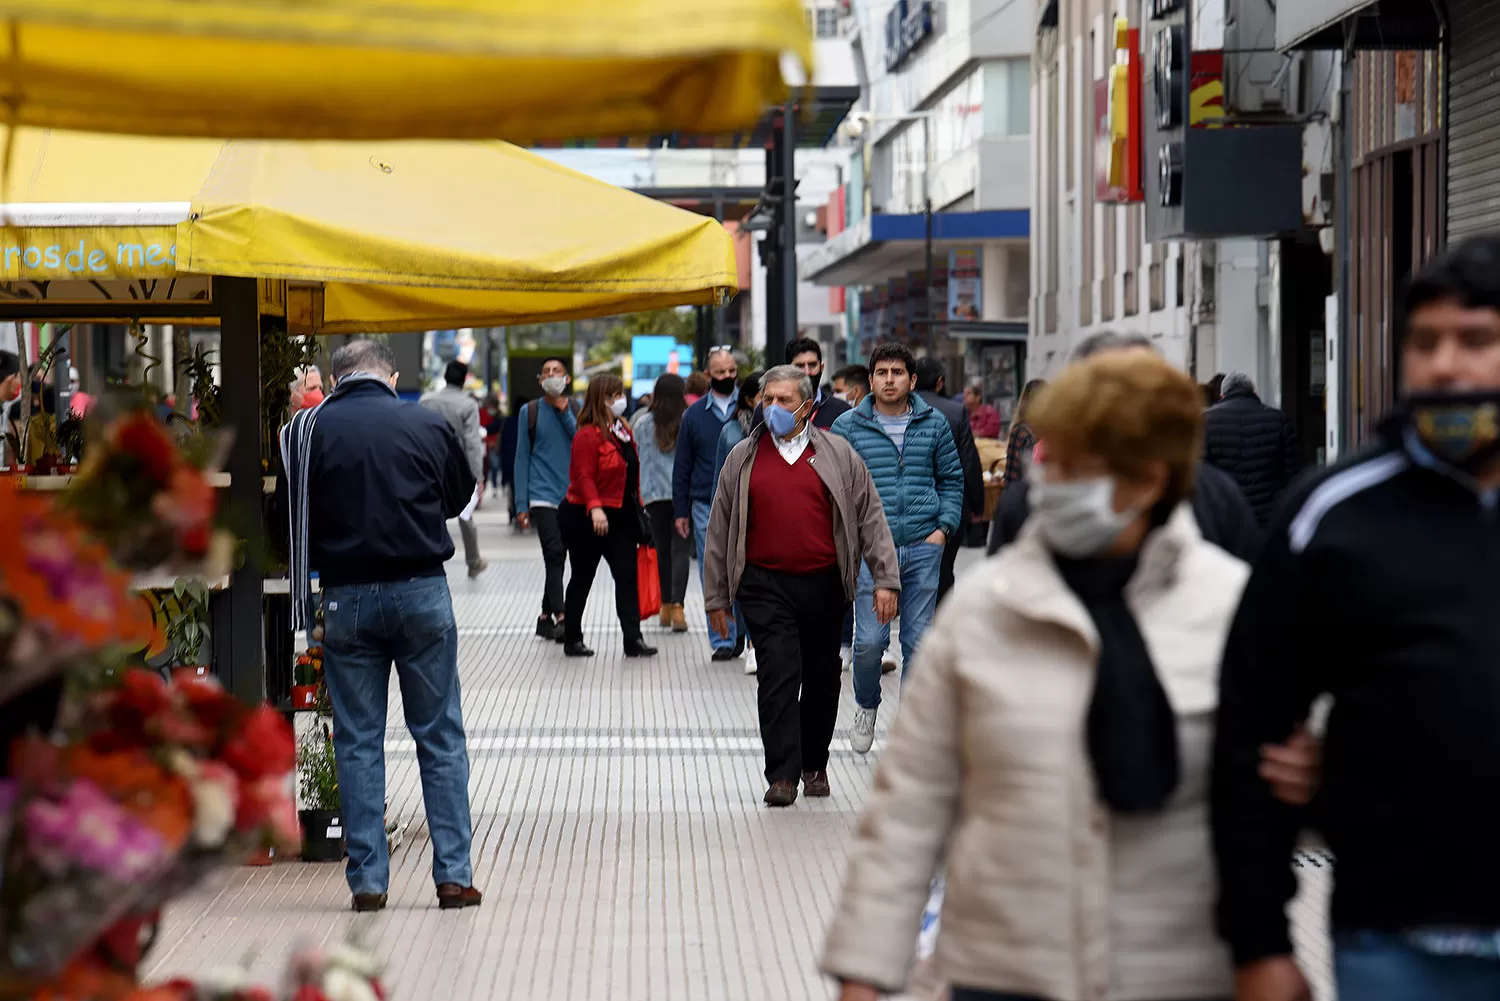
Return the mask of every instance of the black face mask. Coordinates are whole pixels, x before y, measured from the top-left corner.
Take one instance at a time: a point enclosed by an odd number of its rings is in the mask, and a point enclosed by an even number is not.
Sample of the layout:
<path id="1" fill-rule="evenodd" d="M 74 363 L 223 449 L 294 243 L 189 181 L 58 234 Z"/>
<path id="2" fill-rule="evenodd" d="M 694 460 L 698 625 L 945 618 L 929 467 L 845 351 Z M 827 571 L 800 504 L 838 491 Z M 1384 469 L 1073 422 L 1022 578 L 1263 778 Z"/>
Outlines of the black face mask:
<path id="1" fill-rule="evenodd" d="M 1448 465 L 1472 475 L 1483 472 L 1500 453 L 1500 391 L 1486 390 L 1466 393 L 1422 393 L 1409 396 L 1404 404 L 1406 422 L 1427 449 Z"/>
<path id="2" fill-rule="evenodd" d="M 732 394 L 736 387 L 736 381 L 734 377 L 712 379 L 711 386 L 713 391 L 720 396 L 728 396 Z"/>

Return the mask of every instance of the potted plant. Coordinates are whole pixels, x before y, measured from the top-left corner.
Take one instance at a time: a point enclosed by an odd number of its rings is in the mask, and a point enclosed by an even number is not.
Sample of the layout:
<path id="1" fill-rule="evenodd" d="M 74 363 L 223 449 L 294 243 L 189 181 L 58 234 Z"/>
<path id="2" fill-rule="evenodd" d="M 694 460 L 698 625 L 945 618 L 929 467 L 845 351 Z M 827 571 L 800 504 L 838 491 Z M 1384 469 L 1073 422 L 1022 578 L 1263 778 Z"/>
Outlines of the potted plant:
<path id="1" fill-rule="evenodd" d="M 291 695 L 292 709 L 296 711 L 315 709 L 317 703 L 318 675 L 309 651 L 298 655 L 295 662 Z"/>
<path id="2" fill-rule="evenodd" d="M 208 674 L 210 666 L 204 653 L 209 638 L 208 621 L 209 592 L 203 581 L 195 578 L 178 578 L 173 584 L 173 594 L 176 600 L 177 615 L 171 618 L 166 628 L 166 634 L 172 650 L 172 664 L 175 670 L 186 670 L 196 674 Z"/>
<path id="3" fill-rule="evenodd" d="M 344 859 L 345 841 L 333 740 L 328 722 L 321 720 L 301 740 L 298 750 L 298 770 L 303 807 L 299 812 L 302 835 L 302 858 L 306 861 L 336 862 Z"/>

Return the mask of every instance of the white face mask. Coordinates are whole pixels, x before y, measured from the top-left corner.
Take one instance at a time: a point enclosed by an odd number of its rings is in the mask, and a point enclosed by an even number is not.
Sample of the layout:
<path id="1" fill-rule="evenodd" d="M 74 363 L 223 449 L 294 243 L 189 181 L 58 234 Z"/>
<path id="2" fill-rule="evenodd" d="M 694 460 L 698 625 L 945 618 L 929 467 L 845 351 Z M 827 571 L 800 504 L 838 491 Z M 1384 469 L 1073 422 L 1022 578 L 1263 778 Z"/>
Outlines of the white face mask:
<path id="1" fill-rule="evenodd" d="M 1107 476 L 1069 482 L 1048 483 L 1039 466 L 1033 468 L 1028 496 L 1031 512 L 1048 547 L 1060 555 L 1075 558 L 1085 558 L 1098 555 L 1108 548 L 1139 515 L 1139 511 L 1132 508 L 1118 513 L 1113 508 L 1115 481 Z"/>
<path id="2" fill-rule="evenodd" d="M 611 410 L 614 416 L 619 417 L 623 415 L 627 407 L 627 402 L 626 398 L 622 396 L 614 400 L 611 405 Z"/>
<path id="3" fill-rule="evenodd" d="M 567 388 L 568 384 L 568 380 L 566 376 L 554 376 L 546 378 L 541 381 L 541 386 L 544 392 L 550 396 L 557 396 L 562 394 Z"/>
<path id="4" fill-rule="evenodd" d="M 840 401 L 848 403 L 849 393 L 841 391 L 833 394 L 834 398 Z"/>

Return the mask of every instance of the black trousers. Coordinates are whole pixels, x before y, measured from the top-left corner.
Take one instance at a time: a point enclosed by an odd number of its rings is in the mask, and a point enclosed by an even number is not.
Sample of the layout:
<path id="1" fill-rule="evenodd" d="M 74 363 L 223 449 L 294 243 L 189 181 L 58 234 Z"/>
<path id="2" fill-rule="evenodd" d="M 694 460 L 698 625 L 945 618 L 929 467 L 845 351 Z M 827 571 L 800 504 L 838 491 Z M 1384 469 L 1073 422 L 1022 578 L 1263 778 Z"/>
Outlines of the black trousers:
<path id="1" fill-rule="evenodd" d="M 626 647 L 642 642 L 637 583 L 637 539 L 639 524 L 635 512 L 628 509 L 604 508 L 610 529 L 606 535 L 600 536 L 594 532 L 590 515 L 579 505 L 565 502 L 559 509 L 558 518 L 571 566 L 571 574 L 565 595 L 565 642 L 582 642 L 582 618 L 600 560 L 608 563 L 615 585 L 615 603 Z"/>
<path id="2" fill-rule="evenodd" d="M 745 567 L 737 597 L 757 654 L 760 729 L 766 758 L 766 778 L 770 782 L 799 780 L 803 772 L 826 771 L 836 722 L 841 683 L 840 643 L 843 623 L 850 606 L 837 569 L 804 576 Z"/>
<path id="3" fill-rule="evenodd" d="M 939 605 L 954 585 L 955 579 L 955 567 L 956 559 L 963 542 L 962 528 L 946 541 L 940 567 L 939 583 L 937 601 Z"/>
<path id="4" fill-rule="evenodd" d="M 563 578 L 568 554 L 559 522 L 559 511 L 553 508 L 541 507 L 531 507 L 529 514 L 541 545 L 546 575 L 542 605 L 542 616 L 556 616 L 564 613 L 565 603 Z"/>
<path id="5" fill-rule="evenodd" d="M 659 581 L 663 604 L 684 604 L 687 589 L 693 541 L 690 537 L 685 539 L 676 531 L 672 501 L 659 501 L 646 505 L 654 546 L 657 552 Z"/>

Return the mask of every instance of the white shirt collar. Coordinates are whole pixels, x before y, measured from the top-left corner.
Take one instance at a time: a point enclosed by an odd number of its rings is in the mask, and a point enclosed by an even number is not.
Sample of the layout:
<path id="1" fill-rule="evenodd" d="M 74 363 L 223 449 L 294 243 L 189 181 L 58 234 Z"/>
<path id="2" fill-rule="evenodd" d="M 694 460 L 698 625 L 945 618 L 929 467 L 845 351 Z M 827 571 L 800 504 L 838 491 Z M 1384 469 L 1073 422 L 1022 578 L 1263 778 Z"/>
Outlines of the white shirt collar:
<path id="1" fill-rule="evenodd" d="M 812 425 L 810 419 L 798 434 L 784 440 L 773 436 L 773 441 L 779 453 L 789 465 L 796 463 L 805 451 L 810 441 L 810 429 Z M 770 433 L 769 428 L 766 433 Z"/>

